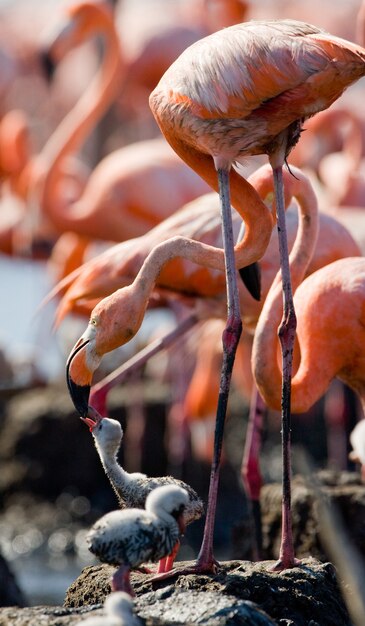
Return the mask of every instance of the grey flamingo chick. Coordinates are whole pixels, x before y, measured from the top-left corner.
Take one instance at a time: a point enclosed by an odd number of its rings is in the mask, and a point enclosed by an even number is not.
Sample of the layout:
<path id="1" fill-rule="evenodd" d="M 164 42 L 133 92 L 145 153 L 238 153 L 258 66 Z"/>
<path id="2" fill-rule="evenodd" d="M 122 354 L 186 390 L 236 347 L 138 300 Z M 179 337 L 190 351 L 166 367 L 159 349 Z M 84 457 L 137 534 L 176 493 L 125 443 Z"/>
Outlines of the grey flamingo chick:
<path id="1" fill-rule="evenodd" d="M 140 472 L 128 473 L 118 462 L 117 457 L 123 436 L 123 431 L 120 423 L 116 420 L 101 416 L 93 407 L 89 407 L 89 416 L 81 419 L 88 425 L 93 435 L 95 446 L 105 472 L 118 499 L 121 508 L 145 508 L 146 498 L 151 491 L 163 485 L 175 485 L 185 490 L 188 495 L 188 501 L 184 511 L 184 522 L 186 526 L 201 517 L 204 511 L 203 503 L 194 489 L 190 485 L 172 476 L 150 477 Z M 158 568 L 158 573 L 169 572 L 173 565 L 174 555 L 170 558 L 162 559 Z"/>
<path id="2" fill-rule="evenodd" d="M 121 591 L 112 592 L 108 597 L 106 597 L 104 604 L 104 611 L 102 615 L 96 615 L 90 616 L 83 620 L 77 622 L 76 626 L 138 626 L 140 622 L 134 611 L 134 604 L 132 599 L 129 594 Z"/>
<path id="3" fill-rule="evenodd" d="M 95 523 L 86 536 L 86 540 L 89 550 L 99 558 L 101 562 L 119 566 L 112 578 L 112 591 L 124 591 L 134 596 L 130 581 L 130 571 L 149 561 L 155 562 L 172 554 L 178 549 L 180 536 L 185 530 L 184 513 L 189 501 L 189 497 L 186 491 L 177 485 L 163 485 L 150 492 L 147 497 L 145 510 L 135 508 L 113 511 L 103 516 Z"/>

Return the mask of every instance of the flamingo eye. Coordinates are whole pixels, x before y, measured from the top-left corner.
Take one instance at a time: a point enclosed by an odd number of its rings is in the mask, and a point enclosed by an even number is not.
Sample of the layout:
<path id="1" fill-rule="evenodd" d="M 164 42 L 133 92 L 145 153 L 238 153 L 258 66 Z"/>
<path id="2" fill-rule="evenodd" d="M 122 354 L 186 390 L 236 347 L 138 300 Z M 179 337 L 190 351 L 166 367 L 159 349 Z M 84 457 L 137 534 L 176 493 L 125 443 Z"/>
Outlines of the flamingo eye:
<path id="1" fill-rule="evenodd" d="M 93 326 L 97 326 L 97 322 L 98 323 L 96 318 L 91 318 L 89 323 Z"/>

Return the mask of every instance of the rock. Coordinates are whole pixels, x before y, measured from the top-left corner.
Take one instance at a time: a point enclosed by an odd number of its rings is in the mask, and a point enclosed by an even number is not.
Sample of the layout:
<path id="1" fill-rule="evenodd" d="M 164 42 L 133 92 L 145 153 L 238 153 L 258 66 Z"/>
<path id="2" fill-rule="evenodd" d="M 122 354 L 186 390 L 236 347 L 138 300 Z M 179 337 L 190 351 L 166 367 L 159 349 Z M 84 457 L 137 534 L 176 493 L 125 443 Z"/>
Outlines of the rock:
<path id="1" fill-rule="evenodd" d="M 183 591 L 176 589 L 171 585 L 163 589 L 145 594 L 137 599 L 138 615 L 144 618 L 158 618 L 163 623 L 203 624 L 207 626 L 246 626 L 272 626 L 276 624 L 268 615 L 252 602 L 237 599 L 233 596 L 225 595 L 215 591 L 203 592 L 191 590 Z"/>
<path id="2" fill-rule="evenodd" d="M 166 612 L 173 610 L 175 593 L 194 592 L 199 594 L 198 599 L 203 598 L 205 594 L 216 594 L 227 597 L 229 603 L 232 597 L 238 601 L 248 601 L 255 604 L 277 624 L 288 626 L 350 626 L 351 622 L 337 583 L 335 569 L 330 563 L 321 563 L 312 558 L 304 559 L 301 566 L 281 572 L 270 571 L 273 561 L 254 563 L 247 561 L 226 561 L 221 563 L 221 567 L 216 575 L 179 575 L 177 570 L 174 578 L 151 583 L 150 575 L 140 572 L 133 572 L 131 577 L 132 585 L 137 597 L 137 608 L 142 607 L 155 596 L 162 603 L 166 602 Z M 111 575 L 115 568 L 105 565 L 87 567 L 67 591 L 65 601 L 65 607 L 78 607 L 90 604 L 103 603 L 105 598 L 110 592 L 110 583 Z M 205 623 L 207 603 L 203 602 L 203 608 L 196 606 L 196 601 L 185 602 L 183 623 Z M 209 612 L 209 619 L 216 618 L 217 603 L 213 602 Z M 169 622 L 178 622 L 182 614 L 181 609 L 174 620 L 170 615 Z M 162 607 L 158 605 L 153 607 L 153 615 L 158 615 Z M 243 617 L 239 611 L 237 624 L 246 623 L 239 621 Z M 181 568 L 186 563 L 179 562 L 176 566 Z"/>
<path id="3" fill-rule="evenodd" d="M 234 598 L 227 596 L 221 596 L 217 593 L 202 594 L 193 591 L 179 592 L 173 591 L 165 597 L 162 593 L 147 594 L 146 598 L 135 598 L 136 608 L 136 613 L 142 626 L 168 626 L 172 624 L 188 626 L 195 624 L 201 624 L 205 626 L 274 626 L 278 623 L 273 621 L 263 612 L 249 601 L 238 601 Z M 99 605 L 84 608 L 40 607 L 34 607 L 19 609 L 13 607 L 0 610 L 0 626 L 33 626 L 37 624 L 41 626 L 71 626 L 82 623 L 82 619 L 92 615 L 103 615 L 103 608 Z M 189 607 L 195 607 L 194 611 L 188 612 Z M 192 615 L 192 619 L 184 620 Z"/>
<path id="4" fill-rule="evenodd" d="M 0 609 L 0 626 L 33 626 L 36 624 L 39 626 L 72 626 L 78 623 L 82 617 L 89 615 L 92 609 L 68 609 L 61 607 L 55 607 L 42 606 L 38 607 L 28 607 L 23 609 L 11 607 Z"/>

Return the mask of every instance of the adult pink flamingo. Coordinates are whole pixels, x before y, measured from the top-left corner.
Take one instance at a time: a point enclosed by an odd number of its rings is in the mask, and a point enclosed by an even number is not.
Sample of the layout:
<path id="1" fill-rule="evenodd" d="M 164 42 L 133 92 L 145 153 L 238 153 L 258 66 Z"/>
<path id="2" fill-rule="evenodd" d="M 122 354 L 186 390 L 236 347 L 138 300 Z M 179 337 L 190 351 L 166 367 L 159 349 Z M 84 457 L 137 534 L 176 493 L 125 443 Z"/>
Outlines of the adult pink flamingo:
<path id="1" fill-rule="evenodd" d="M 290 383 L 296 322 L 291 287 L 286 236 L 282 178 L 282 167 L 292 147 L 297 143 L 304 120 L 331 105 L 349 85 L 365 74 L 365 50 L 354 44 L 332 36 L 313 26 L 290 20 L 268 22 L 250 22 L 234 26 L 215 33 L 191 46 L 172 64 L 150 96 L 150 106 L 163 133 L 176 152 L 212 186 L 217 190 L 217 180 L 222 203 L 222 218 L 227 269 L 228 319 L 224 337 L 224 351 L 221 385 L 217 415 L 215 449 L 212 468 L 205 537 L 197 564 L 198 568 L 211 569 L 214 565 L 211 537 L 218 485 L 220 455 L 230 376 L 241 325 L 230 219 L 230 186 L 236 177 L 231 165 L 255 154 L 268 154 L 275 181 L 284 306 L 284 319 L 279 331 L 282 348 L 283 368 L 282 401 L 283 463 L 283 535 L 278 567 L 292 567 L 295 563 L 291 526 L 290 503 Z M 250 193 L 248 184 L 241 184 L 241 194 Z M 231 203 L 236 206 L 234 193 Z"/>

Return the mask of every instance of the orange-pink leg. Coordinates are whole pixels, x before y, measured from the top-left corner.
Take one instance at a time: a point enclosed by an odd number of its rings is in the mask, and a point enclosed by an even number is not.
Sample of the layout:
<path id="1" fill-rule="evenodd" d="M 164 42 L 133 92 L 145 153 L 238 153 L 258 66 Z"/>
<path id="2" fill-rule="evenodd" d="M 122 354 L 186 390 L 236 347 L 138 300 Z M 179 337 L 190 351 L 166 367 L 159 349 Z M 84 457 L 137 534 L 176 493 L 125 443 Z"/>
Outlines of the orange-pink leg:
<path id="1" fill-rule="evenodd" d="M 164 557 L 159 560 L 157 571 L 157 575 L 164 573 L 167 571 L 166 568 L 167 557 Z"/>
<path id="2" fill-rule="evenodd" d="M 180 547 L 180 541 L 178 540 L 175 544 L 171 552 L 168 556 L 161 559 L 160 559 L 157 571 L 157 576 L 160 574 L 171 572 L 176 557 Z"/>
<path id="3" fill-rule="evenodd" d="M 291 441 L 290 437 L 291 429 L 291 384 L 293 352 L 296 330 L 296 321 L 291 284 L 287 238 L 286 234 L 285 211 L 284 192 L 282 172 L 282 166 L 273 167 L 273 171 L 277 213 L 277 225 L 278 233 L 284 309 L 283 318 L 278 331 L 282 354 L 282 398 L 281 402 L 282 418 L 282 474 L 283 490 L 282 513 L 282 535 L 279 559 L 274 568 L 278 570 L 292 567 L 300 563 L 295 557 L 292 533 L 291 498 Z"/>
<path id="4" fill-rule="evenodd" d="M 132 596 L 135 595 L 130 582 L 130 567 L 126 565 L 121 565 L 114 574 L 112 578 L 111 586 L 113 591 L 123 591 L 127 593 Z"/>
<path id="5" fill-rule="evenodd" d="M 166 560 L 165 571 L 168 572 L 172 570 L 174 563 L 176 557 L 180 548 L 180 540 L 178 540 L 175 545 L 171 553 L 167 556 Z"/>
<path id="6" fill-rule="evenodd" d="M 266 406 L 255 385 L 253 385 L 250 407 L 250 411 L 245 441 L 244 451 L 241 470 L 241 476 L 251 511 L 254 532 L 253 549 L 253 556 L 254 560 L 262 560 L 262 523 L 261 518 L 260 495 L 262 484 L 262 478 L 260 469 L 259 458 L 262 442 L 263 419 L 266 411 Z"/>

